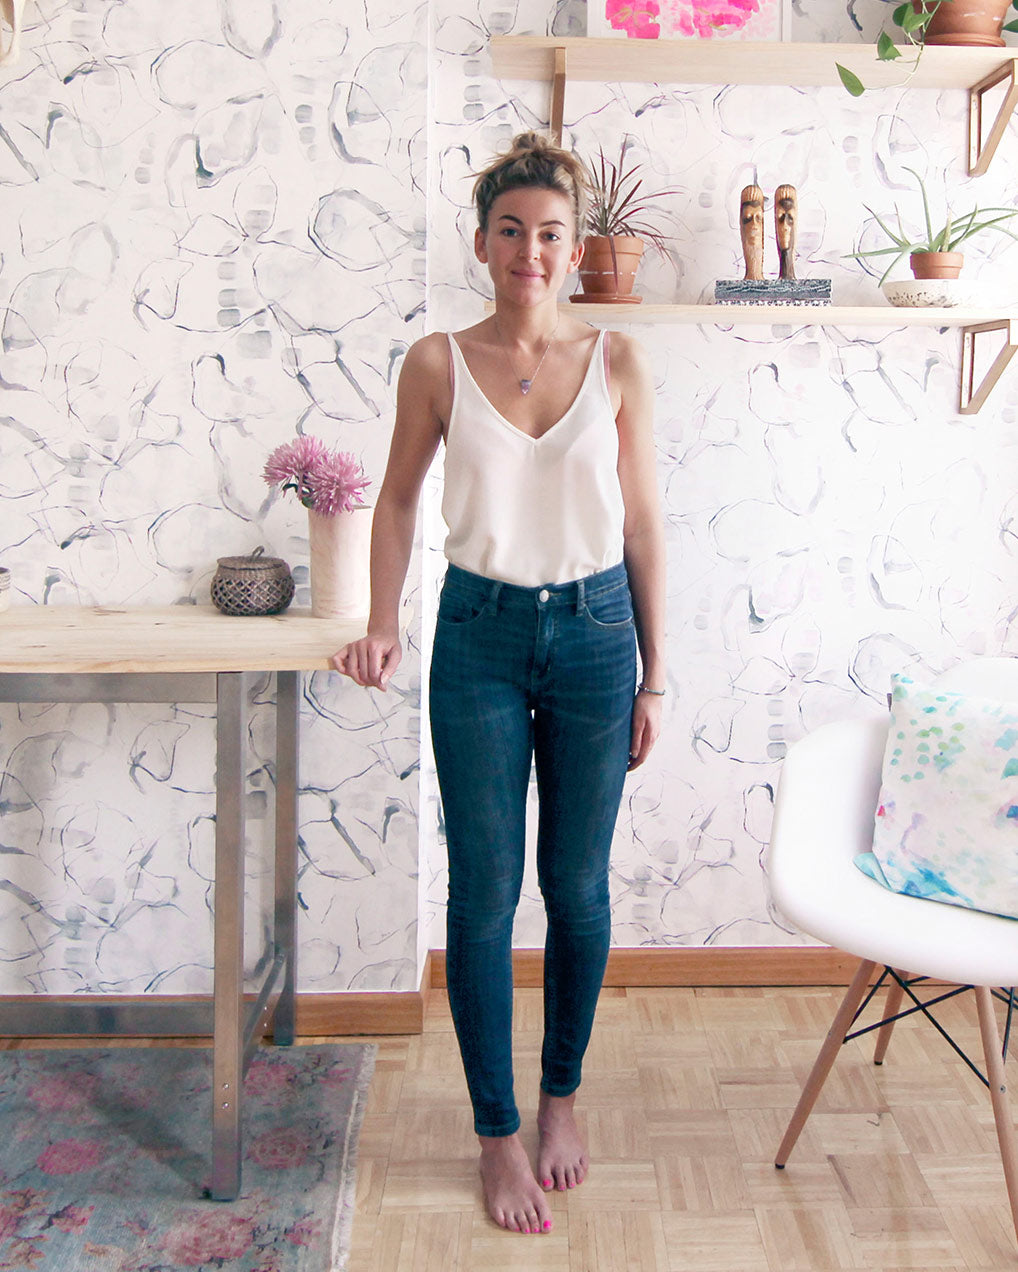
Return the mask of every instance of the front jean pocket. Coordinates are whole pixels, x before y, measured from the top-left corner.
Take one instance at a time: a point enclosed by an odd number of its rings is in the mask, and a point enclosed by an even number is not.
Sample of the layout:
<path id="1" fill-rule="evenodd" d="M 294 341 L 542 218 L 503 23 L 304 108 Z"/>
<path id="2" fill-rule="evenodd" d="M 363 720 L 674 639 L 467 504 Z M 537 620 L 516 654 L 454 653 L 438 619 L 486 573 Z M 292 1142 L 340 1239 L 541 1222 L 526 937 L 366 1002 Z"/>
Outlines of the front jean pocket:
<path id="1" fill-rule="evenodd" d="M 584 598 L 583 614 L 595 627 L 607 629 L 623 629 L 634 624 L 631 596 L 628 586 L 624 584 L 602 592 L 597 592 Z"/>
<path id="2" fill-rule="evenodd" d="M 474 622 L 483 617 L 490 607 L 490 595 L 481 592 L 464 591 L 443 586 L 438 609 L 438 621 L 454 626 L 463 626 Z"/>

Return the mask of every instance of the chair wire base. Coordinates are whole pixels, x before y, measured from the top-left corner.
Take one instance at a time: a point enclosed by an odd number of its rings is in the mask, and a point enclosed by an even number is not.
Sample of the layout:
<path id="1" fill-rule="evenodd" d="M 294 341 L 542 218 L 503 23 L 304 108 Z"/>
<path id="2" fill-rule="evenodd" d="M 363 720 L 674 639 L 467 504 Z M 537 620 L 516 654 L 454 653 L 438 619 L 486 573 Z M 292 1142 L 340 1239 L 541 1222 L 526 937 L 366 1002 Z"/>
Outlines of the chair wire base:
<path id="1" fill-rule="evenodd" d="M 877 992 L 890 981 L 889 999 L 893 996 L 894 1009 L 877 1022 L 854 1030 L 850 1027 L 843 1040 L 847 1042 L 876 1030 L 888 1030 L 896 1022 L 921 1012 L 982 1083 L 989 1088 L 989 1079 L 931 1012 L 932 1007 L 972 990 L 972 985 L 953 986 L 946 992 L 921 1001 L 912 988 L 929 980 L 924 976 L 906 977 L 886 965 L 880 976 L 874 983 L 853 1016 L 852 1025 L 863 1015 Z M 1015 988 L 992 990 L 993 997 L 1007 1004 L 1002 1043 L 1002 1061 L 1006 1062 L 1015 1007 Z M 896 1006 L 906 994 L 914 1005 L 898 1012 Z M 873 1062 L 882 1064 L 882 1050 Z"/>

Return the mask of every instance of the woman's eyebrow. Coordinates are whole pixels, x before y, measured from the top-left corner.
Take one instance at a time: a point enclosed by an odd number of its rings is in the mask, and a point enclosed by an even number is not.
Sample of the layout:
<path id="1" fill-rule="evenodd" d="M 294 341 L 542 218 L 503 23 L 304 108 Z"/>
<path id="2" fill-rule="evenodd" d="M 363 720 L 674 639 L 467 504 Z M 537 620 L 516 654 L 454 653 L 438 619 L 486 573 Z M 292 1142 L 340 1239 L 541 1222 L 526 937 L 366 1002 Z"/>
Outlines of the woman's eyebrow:
<path id="1" fill-rule="evenodd" d="M 499 221 L 511 221 L 518 225 L 523 226 L 523 220 L 513 214 L 503 213 L 498 218 Z M 563 226 L 564 228 L 565 223 L 558 219 L 552 218 L 539 223 L 542 227 L 547 226 Z"/>

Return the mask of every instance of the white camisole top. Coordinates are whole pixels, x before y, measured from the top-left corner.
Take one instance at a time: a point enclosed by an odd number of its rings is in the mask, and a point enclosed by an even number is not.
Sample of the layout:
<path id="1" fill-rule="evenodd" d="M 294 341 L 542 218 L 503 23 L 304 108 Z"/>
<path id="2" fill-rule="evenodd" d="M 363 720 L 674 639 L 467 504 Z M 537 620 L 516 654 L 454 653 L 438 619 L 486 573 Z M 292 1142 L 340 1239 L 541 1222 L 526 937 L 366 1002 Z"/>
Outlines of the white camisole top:
<path id="1" fill-rule="evenodd" d="M 623 560 L 624 505 L 618 475 L 618 432 L 605 376 L 604 332 L 599 333 L 580 391 L 565 414 L 538 439 L 526 435 L 495 410 L 472 376 L 456 341 L 449 335 L 453 373 L 453 402 L 446 438 L 445 479 L 442 513 L 448 529 L 444 553 L 450 562 L 470 572 L 507 583 L 530 587 L 568 582 L 611 568 Z"/>

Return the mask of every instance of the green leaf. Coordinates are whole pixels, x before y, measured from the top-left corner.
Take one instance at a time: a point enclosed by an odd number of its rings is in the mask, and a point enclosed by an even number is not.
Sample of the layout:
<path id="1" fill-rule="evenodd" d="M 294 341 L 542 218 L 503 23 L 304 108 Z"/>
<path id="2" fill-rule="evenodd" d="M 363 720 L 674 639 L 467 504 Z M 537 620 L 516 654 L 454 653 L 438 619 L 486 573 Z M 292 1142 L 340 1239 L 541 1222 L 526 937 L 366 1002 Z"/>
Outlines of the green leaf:
<path id="1" fill-rule="evenodd" d="M 902 28 L 906 35 L 912 36 L 917 32 L 925 30 L 932 18 L 932 13 L 918 13 L 911 9 L 910 11 L 905 13 L 901 24 Z"/>
<path id="2" fill-rule="evenodd" d="M 921 193 L 922 198 L 927 238 L 928 243 L 932 244 L 934 236 L 926 190 L 922 179 L 919 173 L 915 170 L 906 166 L 905 170 L 909 172 L 915 177 Z"/>
<path id="3" fill-rule="evenodd" d="M 1004 25 L 1002 29 L 1005 31 L 1013 32 L 1018 31 L 1018 20 L 1016 20 L 1011 22 Z"/>
<path id="4" fill-rule="evenodd" d="M 895 25 L 902 26 L 905 16 L 913 7 L 910 0 L 905 0 L 907 1 L 894 9 L 892 16 L 892 20 Z"/>
<path id="5" fill-rule="evenodd" d="M 855 97 L 860 97 L 865 91 L 864 87 L 860 79 L 851 71 L 842 65 L 836 63 L 836 67 L 840 77 L 842 84 L 849 94 Z"/>
<path id="6" fill-rule="evenodd" d="M 878 214 L 877 214 L 867 205 L 863 205 L 874 219 L 878 225 L 890 239 L 900 247 L 904 247 L 910 242 L 901 225 L 900 213 L 898 218 L 899 226 L 901 232 L 900 236 L 895 234 Z"/>
<path id="7" fill-rule="evenodd" d="M 879 281 L 879 285 L 882 285 L 886 280 L 899 261 L 909 254 L 908 248 L 907 250 L 902 251 L 883 273 Z"/>
<path id="8" fill-rule="evenodd" d="M 877 56 L 880 61 L 892 61 L 902 56 L 899 50 L 898 50 L 890 36 L 885 32 L 881 32 L 878 38 L 877 45 Z"/>

